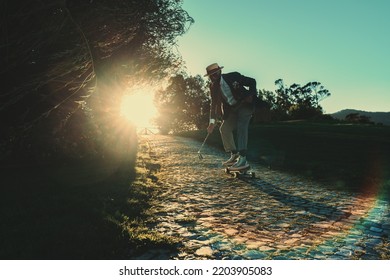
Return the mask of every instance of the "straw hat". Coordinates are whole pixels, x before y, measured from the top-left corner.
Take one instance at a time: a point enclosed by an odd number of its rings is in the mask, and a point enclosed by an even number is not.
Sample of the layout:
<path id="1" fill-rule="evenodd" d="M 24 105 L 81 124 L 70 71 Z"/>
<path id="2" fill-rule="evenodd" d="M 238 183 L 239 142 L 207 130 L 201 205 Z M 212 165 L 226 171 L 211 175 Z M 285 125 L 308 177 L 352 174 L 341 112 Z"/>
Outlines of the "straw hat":
<path id="1" fill-rule="evenodd" d="M 209 76 L 222 69 L 223 67 L 224 69 L 223 65 L 221 68 L 217 63 L 214 63 L 206 67 L 207 74 L 204 75 L 204 77 Z"/>

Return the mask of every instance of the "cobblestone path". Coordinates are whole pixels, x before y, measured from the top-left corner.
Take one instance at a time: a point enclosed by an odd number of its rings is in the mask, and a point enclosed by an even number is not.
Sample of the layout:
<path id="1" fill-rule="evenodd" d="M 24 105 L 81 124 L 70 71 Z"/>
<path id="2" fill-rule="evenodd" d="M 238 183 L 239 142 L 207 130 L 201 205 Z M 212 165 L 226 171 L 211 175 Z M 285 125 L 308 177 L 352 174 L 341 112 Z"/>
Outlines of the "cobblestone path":
<path id="1" fill-rule="evenodd" d="M 236 179 L 224 173 L 220 162 L 227 156 L 222 151 L 207 146 L 201 151 L 205 159 L 199 160 L 197 153 L 201 143 L 185 138 L 155 135 L 143 136 L 149 141 L 161 167 L 157 175 L 160 186 L 158 195 L 153 203 L 152 212 L 157 219 L 154 229 L 169 236 L 181 237 L 185 248 L 178 255 L 170 256 L 163 252 L 147 252 L 140 259 L 286 259 L 290 260 L 299 259 L 390 259 L 389 233 L 390 229 L 390 210 L 388 202 L 378 200 L 374 197 L 365 197 L 344 192 L 327 190 L 319 184 L 297 176 L 267 169 L 260 165 L 252 164 L 257 179 Z"/>

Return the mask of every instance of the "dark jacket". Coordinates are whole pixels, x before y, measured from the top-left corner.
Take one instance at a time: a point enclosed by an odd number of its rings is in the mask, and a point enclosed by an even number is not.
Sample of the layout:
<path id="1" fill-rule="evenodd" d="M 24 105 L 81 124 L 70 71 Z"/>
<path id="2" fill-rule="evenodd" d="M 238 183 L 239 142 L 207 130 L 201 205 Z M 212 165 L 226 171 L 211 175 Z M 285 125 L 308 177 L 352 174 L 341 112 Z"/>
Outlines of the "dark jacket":
<path id="1" fill-rule="evenodd" d="M 253 96 L 253 100 L 257 97 L 256 80 L 252 78 L 244 76 L 237 72 L 232 72 L 230 73 L 222 74 L 223 78 L 229 86 L 234 97 L 239 105 L 247 96 Z M 232 107 L 228 104 L 222 96 L 222 91 L 218 82 L 214 84 L 210 84 L 211 103 L 210 110 L 210 118 L 215 119 L 221 117 L 226 120 Z"/>

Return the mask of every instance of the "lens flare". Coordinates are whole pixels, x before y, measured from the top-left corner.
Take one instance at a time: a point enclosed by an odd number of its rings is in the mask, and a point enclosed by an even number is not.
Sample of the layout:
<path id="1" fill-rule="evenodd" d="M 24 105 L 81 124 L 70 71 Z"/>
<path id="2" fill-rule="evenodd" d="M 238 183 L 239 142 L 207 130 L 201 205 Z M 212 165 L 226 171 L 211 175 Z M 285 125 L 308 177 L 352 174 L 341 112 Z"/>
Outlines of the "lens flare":
<path id="1" fill-rule="evenodd" d="M 153 118 L 157 115 L 157 110 L 154 104 L 153 99 L 153 94 L 149 92 L 145 91 L 137 91 L 124 95 L 122 100 L 121 107 L 121 115 L 138 127 L 153 127 Z"/>

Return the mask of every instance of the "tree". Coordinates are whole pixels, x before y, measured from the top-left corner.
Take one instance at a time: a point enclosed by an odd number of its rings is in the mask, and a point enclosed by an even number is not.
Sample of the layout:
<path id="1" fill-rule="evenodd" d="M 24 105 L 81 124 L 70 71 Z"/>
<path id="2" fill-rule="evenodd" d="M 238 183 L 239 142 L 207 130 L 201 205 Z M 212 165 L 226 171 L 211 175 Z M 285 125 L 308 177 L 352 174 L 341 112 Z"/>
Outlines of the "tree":
<path id="1" fill-rule="evenodd" d="M 90 126 L 95 127 L 94 132 L 100 135 L 111 135 L 123 125 L 118 123 L 120 102 L 125 88 L 148 81 L 157 81 L 180 68 L 181 58 L 173 52 L 176 37 L 184 34 L 193 20 L 181 7 L 181 1 L 173 0 L 145 0 L 141 1 L 121 0 L 94 0 L 20 1 L 2 1 L 2 22 L 0 50 L 2 85 L 2 92 L 0 99 L 1 140 L 5 143 L 24 146 L 32 141 L 42 141 L 41 135 L 50 135 L 50 139 L 62 139 L 71 135 L 78 135 L 77 142 L 85 131 L 70 133 L 70 124 L 85 122 L 85 126 L 74 128 L 91 131 Z M 88 139 L 99 137 L 95 135 Z"/>
<path id="2" fill-rule="evenodd" d="M 374 124 L 373 123 L 368 116 L 361 115 L 358 113 L 350 113 L 352 114 L 348 114 L 345 118 L 346 121 L 352 123 L 370 124 Z"/>
<path id="3" fill-rule="evenodd" d="M 159 116 L 156 121 L 157 124 L 160 130 L 166 133 L 171 132 L 176 132 L 188 130 L 195 128 L 200 129 L 204 128 L 208 123 L 209 109 L 209 98 L 206 94 L 206 84 L 202 77 L 198 75 L 194 77 L 192 76 L 187 77 L 185 74 L 179 74 L 170 78 L 169 85 L 165 88 L 156 93 L 156 103 L 159 112 Z"/>
<path id="4" fill-rule="evenodd" d="M 271 114 L 275 108 L 275 96 L 274 92 L 267 90 L 263 89 L 258 91 L 256 103 L 256 107 L 254 115 L 251 121 L 257 123 L 270 121 L 272 118 Z"/>
<path id="5" fill-rule="evenodd" d="M 275 81 L 275 86 L 276 84 L 277 88 L 275 91 L 276 95 L 274 108 L 273 110 L 278 119 L 287 119 L 289 110 L 292 105 L 291 94 L 290 96 L 290 91 L 285 85 L 282 79 L 279 79 Z"/>
<path id="6" fill-rule="evenodd" d="M 274 82 L 277 87 L 276 92 L 275 104 L 273 107 L 273 111 L 277 112 L 278 119 L 308 119 L 317 117 L 323 114 L 322 108 L 319 104 L 323 99 L 330 96 L 330 92 L 326 89 L 318 82 L 310 82 L 302 87 L 300 84 L 295 83 L 288 87 L 284 83 L 282 79 L 279 79 Z"/>
<path id="7" fill-rule="evenodd" d="M 320 82 L 309 82 L 303 87 L 304 91 L 309 92 L 307 93 L 311 96 L 310 99 L 311 106 L 315 108 L 319 108 L 320 107 L 319 102 L 320 102 L 324 99 L 330 96 L 331 94 L 329 91 L 322 86 Z"/>

